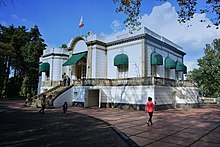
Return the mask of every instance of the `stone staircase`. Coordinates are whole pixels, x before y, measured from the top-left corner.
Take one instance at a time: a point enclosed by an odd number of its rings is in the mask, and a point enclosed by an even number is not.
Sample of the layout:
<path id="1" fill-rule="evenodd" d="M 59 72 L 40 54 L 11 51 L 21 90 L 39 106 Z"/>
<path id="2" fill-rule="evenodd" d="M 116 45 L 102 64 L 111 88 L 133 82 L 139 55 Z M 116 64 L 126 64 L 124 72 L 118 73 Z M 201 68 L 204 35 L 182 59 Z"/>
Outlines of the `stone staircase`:
<path id="1" fill-rule="evenodd" d="M 46 100 L 47 108 L 54 108 L 53 105 L 53 101 L 61 94 L 65 91 L 72 87 L 74 85 L 66 86 L 62 86 L 58 85 L 58 86 L 52 88 L 46 91 L 45 92 L 38 95 L 36 95 L 29 99 L 31 100 L 28 100 L 27 98 L 24 104 L 24 106 L 33 107 L 38 108 L 36 107 L 41 107 L 41 98 L 45 93 L 46 97 Z"/>

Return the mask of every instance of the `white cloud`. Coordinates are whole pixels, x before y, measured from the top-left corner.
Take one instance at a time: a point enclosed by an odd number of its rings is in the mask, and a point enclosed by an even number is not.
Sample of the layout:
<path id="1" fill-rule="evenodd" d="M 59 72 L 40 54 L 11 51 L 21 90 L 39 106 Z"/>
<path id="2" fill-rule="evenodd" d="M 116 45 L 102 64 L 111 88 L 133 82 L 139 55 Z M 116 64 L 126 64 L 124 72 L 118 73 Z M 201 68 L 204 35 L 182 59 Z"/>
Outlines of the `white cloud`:
<path id="1" fill-rule="evenodd" d="M 185 61 L 185 63 L 187 66 L 187 71 L 190 71 L 198 67 L 197 63 L 193 61 Z"/>
<path id="2" fill-rule="evenodd" d="M 23 22 L 24 22 L 28 21 L 24 18 L 19 17 L 15 14 L 11 15 L 12 18 L 19 20 Z"/>
<path id="3" fill-rule="evenodd" d="M 121 30 L 122 29 L 122 25 L 120 21 L 115 19 L 112 23 L 111 26 L 111 27 L 113 31 L 113 32 L 117 32 Z"/>
<path id="4" fill-rule="evenodd" d="M 104 37 L 108 35 L 109 34 L 107 34 L 103 32 L 101 32 L 100 35 Z"/>
<path id="5" fill-rule="evenodd" d="M 13 18 L 16 19 L 18 18 L 18 16 L 14 14 L 10 16 Z"/>
<path id="6" fill-rule="evenodd" d="M 8 23 L 5 21 L 1 21 L 0 24 L 4 26 L 8 26 Z"/>
<path id="7" fill-rule="evenodd" d="M 195 14 L 193 19 L 185 24 L 180 24 L 177 20 L 178 16 L 174 6 L 173 8 L 169 2 L 167 2 L 159 6 L 155 6 L 152 11 L 149 15 L 146 14 L 142 16 L 142 20 L 141 21 L 142 25 L 163 36 L 177 44 L 183 47 L 184 52 L 186 52 L 185 62 L 188 67 L 189 70 L 193 70 L 192 69 L 197 67 L 197 59 L 201 57 L 203 54 L 203 49 L 207 43 L 211 43 L 215 38 L 220 38 L 220 31 L 216 29 L 209 19 L 208 18 L 207 19 L 205 14 Z M 205 19 L 206 21 L 202 23 L 200 21 L 201 19 Z M 211 28 L 207 28 L 208 24 L 212 26 Z M 190 25 L 190 27 L 187 26 Z"/>

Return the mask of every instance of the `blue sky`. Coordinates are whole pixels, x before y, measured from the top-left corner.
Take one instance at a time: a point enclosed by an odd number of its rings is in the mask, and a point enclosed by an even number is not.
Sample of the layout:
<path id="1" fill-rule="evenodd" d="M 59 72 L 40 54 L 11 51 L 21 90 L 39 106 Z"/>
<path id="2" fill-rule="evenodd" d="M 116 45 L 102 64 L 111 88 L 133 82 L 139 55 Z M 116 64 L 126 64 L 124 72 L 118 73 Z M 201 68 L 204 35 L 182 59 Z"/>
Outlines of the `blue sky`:
<path id="1" fill-rule="evenodd" d="M 70 39 L 74 36 L 79 35 L 79 31 L 78 27 L 79 21 L 81 16 L 83 16 L 85 25 L 83 32 L 87 32 L 90 30 L 92 30 L 98 34 L 102 32 L 109 33 L 111 32 L 110 24 L 115 18 L 120 19 L 121 16 L 117 15 L 117 13 L 114 13 L 116 6 L 111 0 L 81 0 L 83 1 L 75 0 L 40 0 L 35 1 L 33 0 L 15 0 L 13 6 L 9 3 L 7 7 L 3 7 L 0 9 L 1 17 L 1 21 L 5 21 L 9 25 L 13 24 L 16 26 L 20 25 L 24 25 L 30 28 L 34 26 L 35 24 L 38 25 L 41 33 L 46 42 L 49 46 L 52 45 L 59 46 L 63 43 L 68 43 Z"/>
<path id="2" fill-rule="evenodd" d="M 23 25 L 29 28 L 33 27 L 35 24 L 39 26 L 40 31 L 47 44 L 50 46 L 59 46 L 63 43 L 68 43 L 70 39 L 74 36 L 79 35 L 79 31 L 78 26 L 81 15 L 84 19 L 85 26 L 82 33 L 87 33 L 88 31 L 92 31 L 98 34 L 102 33 L 109 34 L 113 32 L 111 26 L 111 24 L 115 19 L 120 21 L 122 23 L 126 16 L 121 13 L 116 13 L 115 10 L 117 6 L 112 0 L 36 0 L 14 0 L 13 6 L 10 2 L 6 2 L 7 6 L 0 8 L 0 18 L 1 24 L 11 25 L 12 24 L 16 26 Z M 148 0 L 148 3 L 143 3 L 142 9 L 144 9 L 142 12 L 148 13 L 152 10 L 153 6 L 161 4 L 161 3 L 154 0 Z M 121 27 L 124 27 L 123 23 Z"/>
<path id="3" fill-rule="evenodd" d="M 23 25 L 30 28 L 36 25 L 39 27 L 43 39 L 45 39 L 45 43 L 50 47 L 60 47 L 62 43 L 68 44 L 70 40 L 80 34 L 79 25 L 80 17 L 83 16 L 85 25 L 82 30 L 82 34 L 87 34 L 87 32 L 91 31 L 96 34 L 110 34 L 125 28 L 123 22 L 126 17 L 124 14 L 115 12 L 117 5 L 111 0 L 14 0 L 12 5 L 9 0 L 5 0 L 7 5 L 8 6 L 0 6 L 0 23 L 6 26 L 13 25 L 17 27 Z M 203 55 L 203 48 L 206 43 L 210 43 L 215 38 L 220 38 L 219 30 L 212 28 L 208 30 L 206 28 L 208 21 L 204 24 L 199 23 L 199 18 L 206 18 L 206 16 L 198 14 L 190 23 L 194 26 L 188 29 L 185 25 L 179 24 L 177 21 L 176 9 L 178 8 L 175 0 L 169 0 L 170 4 L 155 0 L 142 0 L 141 14 L 142 18 L 142 24 L 159 34 L 171 40 L 184 48 L 184 50 L 187 54 L 185 58 L 185 61 L 189 69 L 196 67 L 196 60 Z"/>

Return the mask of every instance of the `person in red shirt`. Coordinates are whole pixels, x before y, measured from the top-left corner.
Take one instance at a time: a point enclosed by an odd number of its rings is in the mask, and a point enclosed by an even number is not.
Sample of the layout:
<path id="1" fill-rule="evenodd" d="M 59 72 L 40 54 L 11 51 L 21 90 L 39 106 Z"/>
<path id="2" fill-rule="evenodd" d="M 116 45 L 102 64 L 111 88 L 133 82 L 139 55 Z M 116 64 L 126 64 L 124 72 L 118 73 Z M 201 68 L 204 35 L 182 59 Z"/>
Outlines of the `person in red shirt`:
<path id="1" fill-rule="evenodd" d="M 148 127 L 151 122 L 151 125 L 153 125 L 152 120 L 154 110 L 154 106 L 155 106 L 153 102 L 152 103 L 152 98 L 150 97 L 148 97 L 148 102 L 146 104 L 145 109 L 145 113 L 147 113 L 148 111 L 149 117 L 149 118 L 147 122 L 148 125 Z"/>

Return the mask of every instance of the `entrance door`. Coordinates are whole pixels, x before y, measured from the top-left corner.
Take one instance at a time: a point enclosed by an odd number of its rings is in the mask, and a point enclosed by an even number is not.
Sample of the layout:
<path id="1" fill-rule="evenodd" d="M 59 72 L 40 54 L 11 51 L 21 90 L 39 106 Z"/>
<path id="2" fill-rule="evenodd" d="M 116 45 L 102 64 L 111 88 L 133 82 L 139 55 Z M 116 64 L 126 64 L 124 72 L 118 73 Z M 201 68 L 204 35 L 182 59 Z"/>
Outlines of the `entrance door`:
<path id="1" fill-rule="evenodd" d="M 84 107 L 99 107 L 99 89 L 89 89 L 85 91 L 85 100 Z"/>
<path id="2" fill-rule="evenodd" d="M 79 79 L 86 78 L 86 58 L 81 58 L 83 59 L 79 59 L 81 60 L 77 62 L 75 69 L 76 78 Z"/>
<path id="3" fill-rule="evenodd" d="M 77 67 L 75 68 L 76 72 L 76 77 L 77 79 L 81 79 L 82 71 L 82 65 L 80 64 L 75 66 Z"/>

